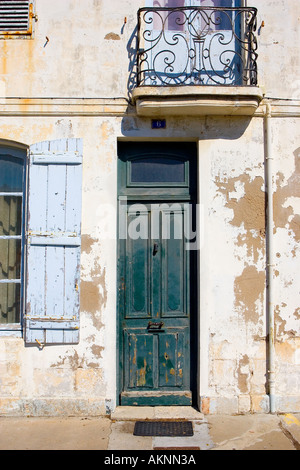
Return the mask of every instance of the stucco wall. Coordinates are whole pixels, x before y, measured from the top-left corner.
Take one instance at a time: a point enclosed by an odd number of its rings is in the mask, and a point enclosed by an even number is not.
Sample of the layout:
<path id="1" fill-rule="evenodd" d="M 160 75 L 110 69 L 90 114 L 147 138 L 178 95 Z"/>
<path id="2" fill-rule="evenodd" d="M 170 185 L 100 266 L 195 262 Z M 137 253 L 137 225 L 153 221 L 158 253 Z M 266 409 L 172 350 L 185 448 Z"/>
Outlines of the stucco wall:
<path id="1" fill-rule="evenodd" d="M 200 296 L 204 296 L 202 309 L 208 313 L 209 319 L 203 320 L 207 343 L 203 354 L 209 364 L 207 370 L 203 371 L 203 385 L 202 396 L 215 397 L 229 395 L 239 397 L 233 406 L 240 409 L 266 410 L 268 405 L 265 399 L 268 383 L 267 343 L 268 339 L 266 259 L 266 209 L 267 199 L 265 183 L 264 144 L 264 120 L 254 119 L 238 141 L 200 143 L 200 163 L 202 149 L 210 154 L 209 161 L 204 161 L 203 168 L 206 175 L 205 180 L 210 182 L 204 186 L 203 197 L 205 204 L 207 238 L 204 239 L 201 274 L 207 277 L 202 288 L 200 280 Z M 297 119 L 273 119 L 272 124 L 273 144 L 275 165 L 274 204 L 275 222 L 274 245 L 276 250 L 274 272 L 275 335 L 276 339 L 276 380 L 280 397 L 277 404 L 280 409 L 298 407 L 299 369 L 299 299 L 297 267 L 299 263 L 298 216 L 299 187 L 296 188 L 298 154 Z M 205 400 L 205 407 L 211 411 L 229 406 L 225 399 L 225 406 L 217 400 Z M 288 133 L 291 137 L 287 139 L 281 138 Z M 283 218 L 280 224 L 279 213 Z M 278 197 L 284 198 L 279 202 Z"/>
<path id="2" fill-rule="evenodd" d="M 55 0 L 36 0 L 36 12 L 38 16 L 33 40 L 0 41 L 0 139 L 12 140 L 28 145 L 45 140 L 79 137 L 84 141 L 81 282 L 81 313 L 80 344 L 76 346 L 25 347 L 23 338 L 0 335 L 0 414 L 102 414 L 116 405 L 117 321 L 117 139 L 192 140 L 198 142 L 199 176 L 199 205 L 202 237 L 199 255 L 199 393 L 203 412 L 268 412 L 268 397 L 266 259 L 266 189 L 265 160 L 266 152 L 264 100 L 254 117 L 188 117 L 168 118 L 166 130 L 151 130 L 151 119 L 140 119 L 124 99 L 128 97 L 129 67 L 136 24 L 136 12 L 143 4 L 137 1 Z M 274 235 L 276 264 L 274 268 L 276 337 L 276 391 L 278 411 L 299 411 L 300 352 L 299 321 L 300 148 L 299 121 L 300 112 L 299 69 L 299 4 L 292 0 L 273 1 L 251 2 L 259 10 L 259 85 L 263 86 L 274 114 L 271 120 L 274 175 Z"/>

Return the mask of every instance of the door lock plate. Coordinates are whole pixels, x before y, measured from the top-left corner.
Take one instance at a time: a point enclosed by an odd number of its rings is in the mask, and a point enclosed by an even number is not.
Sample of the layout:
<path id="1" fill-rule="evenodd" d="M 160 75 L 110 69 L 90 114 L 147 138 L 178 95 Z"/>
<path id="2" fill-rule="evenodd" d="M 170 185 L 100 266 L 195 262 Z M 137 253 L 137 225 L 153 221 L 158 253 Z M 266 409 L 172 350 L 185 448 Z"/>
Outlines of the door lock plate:
<path id="1" fill-rule="evenodd" d="M 161 328 L 164 326 L 164 322 L 149 322 L 147 328 L 149 333 L 150 332 L 163 332 L 165 331 Z"/>

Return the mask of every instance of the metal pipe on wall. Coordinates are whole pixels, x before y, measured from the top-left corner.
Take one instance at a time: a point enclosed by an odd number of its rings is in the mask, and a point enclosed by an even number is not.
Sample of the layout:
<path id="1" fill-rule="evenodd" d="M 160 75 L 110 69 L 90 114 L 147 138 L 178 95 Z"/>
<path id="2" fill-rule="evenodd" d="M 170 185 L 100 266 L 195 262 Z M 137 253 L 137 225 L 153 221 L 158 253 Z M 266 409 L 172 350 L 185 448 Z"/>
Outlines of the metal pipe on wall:
<path id="1" fill-rule="evenodd" d="M 274 268 L 274 219 L 273 196 L 273 156 L 272 152 L 271 121 L 272 113 L 271 106 L 268 102 L 266 105 L 265 124 L 265 134 L 266 142 L 265 146 L 266 152 L 265 159 L 267 183 L 267 244 L 267 278 L 268 282 L 267 301 L 268 327 L 269 340 L 268 349 L 268 374 L 269 396 L 270 413 L 276 413 L 275 392 L 275 327 L 273 290 Z"/>

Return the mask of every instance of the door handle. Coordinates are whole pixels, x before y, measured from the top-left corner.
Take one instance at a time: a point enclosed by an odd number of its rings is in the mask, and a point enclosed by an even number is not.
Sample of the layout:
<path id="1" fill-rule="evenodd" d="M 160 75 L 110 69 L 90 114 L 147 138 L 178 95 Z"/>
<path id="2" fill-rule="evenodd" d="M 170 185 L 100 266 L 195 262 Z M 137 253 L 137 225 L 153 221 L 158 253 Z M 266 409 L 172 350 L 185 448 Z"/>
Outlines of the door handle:
<path id="1" fill-rule="evenodd" d="M 149 333 L 150 332 L 163 332 L 165 331 L 161 328 L 164 326 L 164 322 L 149 322 L 147 328 Z"/>
<path id="2" fill-rule="evenodd" d="M 159 246 L 158 247 L 158 243 L 154 243 L 153 252 L 153 256 L 155 256 L 157 254 Z"/>

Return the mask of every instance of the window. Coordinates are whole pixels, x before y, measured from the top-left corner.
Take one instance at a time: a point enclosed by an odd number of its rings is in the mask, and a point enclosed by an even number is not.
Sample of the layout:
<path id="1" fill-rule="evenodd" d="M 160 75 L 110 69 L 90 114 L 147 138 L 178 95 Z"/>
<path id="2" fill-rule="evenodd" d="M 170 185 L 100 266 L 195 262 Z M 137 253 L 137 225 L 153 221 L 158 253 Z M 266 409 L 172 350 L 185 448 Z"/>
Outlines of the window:
<path id="1" fill-rule="evenodd" d="M 154 15 L 154 29 L 161 29 L 161 20 L 163 19 L 165 22 L 165 29 L 171 31 L 184 31 L 184 13 L 179 10 L 173 12 L 169 11 L 160 12 L 159 15 Z M 166 8 L 171 8 L 171 9 L 183 7 L 185 6 L 185 0 L 154 0 L 153 5 L 156 9 L 161 7 Z"/>
<path id="2" fill-rule="evenodd" d="M 119 168 L 119 176 L 118 181 L 119 195 L 128 198 L 135 199 L 153 199 L 154 195 L 168 199 L 170 197 L 173 199 L 184 197 L 190 198 L 190 191 L 196 189 L 191 187 L 192 177 L 195 171 L 195 163 L 192 157 L 195 151 L 195 144 L 191 142 L 146 142 L 138 143 L 118 142 Z"/>
<path id="3" fill-rule="evenodd" d="M 0 328 L 6 327 L 4 325 L 19 324 L 20 322 L 22 289 L 22 279 L 24 232 L 23 227 L 24 215 L 24 192 L 25 164 L 26 152 L 16 149 L 10 149 L 0 148 Z"/>
<path id="4" fill-rule="evenodd" d="M 25 343 L 38 345 L 55 344 L 77 344 L 79 340 L 81 221 L 82 139 L 62 139 L 55 141 L 48 141 L 33 145 L 29 148 L 0 147 L 0 335 L 24 334 Z"/>
<path id="5" fill-rule="evenodd" d="M 231 31 L 234 27 L 232 20 L 232 11 L 226 10 L 227 8 L 238 7 L 240 6 L 240 0 L 201 0 L 201 6 L 206 7 L 223 8 L 223 11 L 216 11 L 211 13 L 211 23 L 210 25 L 213 30 L 217 31 L 222 30 L 226 31 L 227 30 Z"/>
<path id="6" fill-rule="evenodd" d="M 185 183 L 185 162 L 179 159 L 156 156 L 154 157 L 149 157 L 134 159 L 131 162 L 131 183 Z"/>
<path id="7" fill-rule="evenodd" d="M 27 0 L 14 0 L 4 1 L 0 0 L 0 37 L 5 38 L 14 38 L 31 37 L 33 30 L 33 21 L 34 15 L 33 10 L 34 8 L 33 1 Z"/>
<path id="8" fill-rule="evenodd" d="M 180 10 L 176 10 L 177 8 L 198 6 L 210 8 L 223 8 L 223 11 L 210 12 L 210 19 L 212 30 L 232 30 L 232 12 L 225 8 L 239 7 L 241 3 L 240 0 L 164 0 L 153 0 L 153 8 L 171 8 L 170 11 L 161 11 L 153 16 L 154 30 L 183 31 L 187 25 L 187 19 L 184 12 Z M 205 22 L 205 13 L 202 20 Z M 176 9 L 173 12 L 171 9 Z M 164 27 L 161 26 L 164 22 Z"/>
<path id="9" fill-rule="evenodd" d="M 243 0 L 148 0 L 149 9 L 145 8 L 140 9 L 139 25 L 138 78 L 138 85 L 162 86 L 201 85 L 238 85 L 247 84 L 250 55 L 252 45 L 244 39 L 252 27 L 247 17 L 249 13 L 246 8 L 241 8 Z"/>

